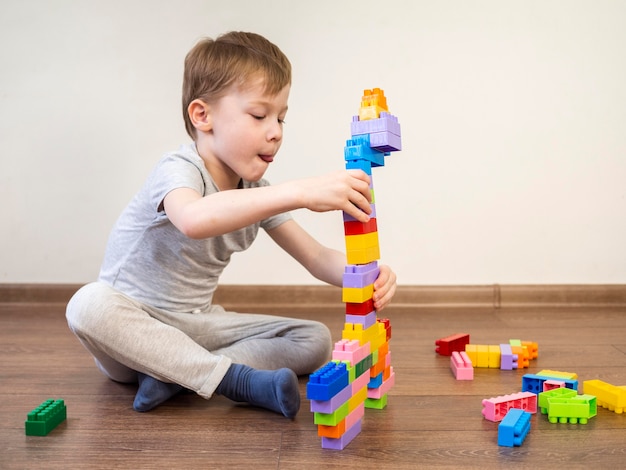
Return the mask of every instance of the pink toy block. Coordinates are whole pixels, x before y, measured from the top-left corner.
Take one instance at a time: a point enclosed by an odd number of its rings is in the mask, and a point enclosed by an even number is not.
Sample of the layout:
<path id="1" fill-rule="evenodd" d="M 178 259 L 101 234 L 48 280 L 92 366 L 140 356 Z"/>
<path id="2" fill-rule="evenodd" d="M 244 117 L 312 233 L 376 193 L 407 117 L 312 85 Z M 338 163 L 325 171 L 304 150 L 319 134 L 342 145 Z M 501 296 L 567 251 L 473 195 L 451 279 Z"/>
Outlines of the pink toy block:
<path id="1" fill-rule="evenodd" d="M 366 372 L 362 374 L 351 383 L 352 391 L 352 396 L 356 395 L 358 392 L 368 385 L 370 378 L 369 373 Z"/>
<path id="2" fill-rule="evenodd" d="M 395 373 L 393 370 L 392 366 L 389 378 L 379 387 L 375 389 L 369 389 L 368 387 L 367 394 L 367 398 L 374 399 L 379 399 L 383 397 L 391 388 L 395 382 Z"/>
<path id="3" fill-rule="evenodd" d="M 369 342 L 360 347 L 359 340 L 342 339 L 336 343 L 332 356 L 332 360 L 344 361 L 349 362 L 352 367 L 370 354 L 370 344 Z"/>
<path id="4" fill-rule="evenodd" d="M 483 408 L 482 413 L 485 418 L 489 421 L 498 422 L 503 420 L 509 410 L 513 408 L 520 409 L 532 414 L 536 413 L 537 409 L 537 395 L 531 392 L 519 392 L 516 393 L 483 400 L 482 403 Z"/>
<path id="5" fill-rule="evenodd" d="M 565 382 L 557 380 L 546 380 L 543 384 L 543 392 L 544 392 L 558 388 L 565 388 Z"/>
<path id="6" fill-rule="evenodd" d="M 468 355 L 463 351 L 459 352 L 457 351 L 453 351 L 451 356 L 450 365 L 452 371 L 454 375 L 457 380 L 473 380 L 474 376 L 474 369 L 471 361 Z"/>

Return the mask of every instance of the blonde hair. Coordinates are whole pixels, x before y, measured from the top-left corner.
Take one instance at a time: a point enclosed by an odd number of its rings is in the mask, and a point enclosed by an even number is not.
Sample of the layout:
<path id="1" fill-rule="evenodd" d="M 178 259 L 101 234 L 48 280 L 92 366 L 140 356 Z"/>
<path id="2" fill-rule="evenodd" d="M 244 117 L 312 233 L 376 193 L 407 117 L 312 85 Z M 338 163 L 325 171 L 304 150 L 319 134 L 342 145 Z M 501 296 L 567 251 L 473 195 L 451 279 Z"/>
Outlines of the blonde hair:
<path id="1" fill-rule="evenodd" d="M 191 138 L 195 140 L 196 131 L 188 115 L 188 106 L 193 100 L 198 99 L 211 103 L 223 96 L 232 85 L 245 85 L 258 76 L 264 80 L 266 93 L 275 94 L 291 83 L 291 63 L 280 49 L 261 35 L 248 32 L 228 32 L 214 39 L 206 38 L 199 41 L 189 52 L 185 58 L 182 99 L 183 115 L 186 129 Z"/>

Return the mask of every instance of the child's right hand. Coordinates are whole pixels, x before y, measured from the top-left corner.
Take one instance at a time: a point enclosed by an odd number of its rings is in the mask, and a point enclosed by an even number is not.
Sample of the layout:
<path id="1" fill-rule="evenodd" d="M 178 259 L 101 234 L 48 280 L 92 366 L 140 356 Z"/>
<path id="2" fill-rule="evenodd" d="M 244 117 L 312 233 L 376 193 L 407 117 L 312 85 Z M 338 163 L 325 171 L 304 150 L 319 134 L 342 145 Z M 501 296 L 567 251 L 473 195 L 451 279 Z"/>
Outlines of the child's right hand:
<path id="1" fill-rule="evenodd" d="M 370 203 L 371 201 L 370 180 L 369 176 L 361 170 L 342 170 L 318 177 L 309 178 L 298 181 L 300 187 L 303 207 L 316 212 L 322 212 L 334 210 L 341 210 L 362 222 L 368 222 L 371 211 Z"/>

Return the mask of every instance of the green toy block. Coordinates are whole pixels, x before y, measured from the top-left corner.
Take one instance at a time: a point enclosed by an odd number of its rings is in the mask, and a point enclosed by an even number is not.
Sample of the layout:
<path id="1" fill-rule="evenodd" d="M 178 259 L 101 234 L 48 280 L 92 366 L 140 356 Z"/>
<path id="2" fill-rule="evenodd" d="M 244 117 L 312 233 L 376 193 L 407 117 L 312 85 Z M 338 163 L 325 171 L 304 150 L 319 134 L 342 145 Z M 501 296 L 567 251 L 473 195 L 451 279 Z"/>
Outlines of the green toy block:
<path id="1" fill-rule="evenodd" d="M 66 419 L 66 407 L 62 399 L 56 400 L 48 399 L 28 414 L 25 424 L 25 434 L 31 436 L 45 436 Z"/>
<path id="2" fill-rule="evenodd" d="M 385 394 L 379 399 L 367 398 L 365 402 L 365 408 L 370 409 L 379 409 L 381 410 L 385 408 L 387 404 L 387 394 Z"/>

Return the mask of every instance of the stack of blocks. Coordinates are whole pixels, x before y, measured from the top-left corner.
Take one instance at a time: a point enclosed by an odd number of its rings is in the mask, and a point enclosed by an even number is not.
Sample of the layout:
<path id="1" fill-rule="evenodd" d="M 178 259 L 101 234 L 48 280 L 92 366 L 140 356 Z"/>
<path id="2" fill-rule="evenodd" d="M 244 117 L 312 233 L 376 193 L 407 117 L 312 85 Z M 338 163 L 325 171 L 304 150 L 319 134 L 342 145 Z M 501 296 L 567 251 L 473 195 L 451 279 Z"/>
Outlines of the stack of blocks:
<path id="1" fill-rule="evenodd" d="M 380 256 L 372 174 L 372 167 L 383 166 L 385 157 L 391 152 L 401 150 L 400 126 L 396 117 L 389 114 L 384 93 L 381 89 L 364 90 L 358 117 L 354 116 L 351 125 L 351 138 L 346 143 L 344 154 L 347 169 L 361 169 L 370 176 L 371 206 L 372 210 L 369 222 L 363 223 L 344 212 L 343 216 L 347 261 L 343 278 L 342 299 L 346 306 L 345 325 L 341 340 L 335 344 L 331 362 L 312 374 L 307 385 L 307 398 L 311 400 L 311 410 L 314 414 L 314 423 L 318 425 L 318 434 L 322 439 L 322 448 L 342 450 L 360 433 L 365 408 L 383 409 L 387 403 L 387 393 L 394 383 L 395 377 L 390 359 L 389 344 L 391 329 L 388 319 L 378 319 L 373 303 L 373 285 L 379 273 L 378 260 Z"/>

